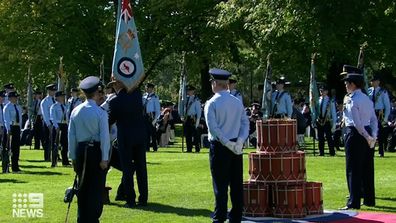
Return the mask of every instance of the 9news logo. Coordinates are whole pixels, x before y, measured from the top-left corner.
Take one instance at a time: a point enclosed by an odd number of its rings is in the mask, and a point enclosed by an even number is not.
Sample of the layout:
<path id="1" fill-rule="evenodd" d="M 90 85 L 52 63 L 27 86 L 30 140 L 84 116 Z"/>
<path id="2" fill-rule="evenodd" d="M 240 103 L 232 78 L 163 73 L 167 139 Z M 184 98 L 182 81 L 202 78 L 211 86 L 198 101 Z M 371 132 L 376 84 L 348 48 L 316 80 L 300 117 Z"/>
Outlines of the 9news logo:
<path id="1" fill-rule="evenodd" d="M 14 218 L 43 218 L 44 198 L 43 193 L 14 193 L 12 196 L 13 206 L 12 204 L 13 211 L 12 209 L 12 214 Z"/>

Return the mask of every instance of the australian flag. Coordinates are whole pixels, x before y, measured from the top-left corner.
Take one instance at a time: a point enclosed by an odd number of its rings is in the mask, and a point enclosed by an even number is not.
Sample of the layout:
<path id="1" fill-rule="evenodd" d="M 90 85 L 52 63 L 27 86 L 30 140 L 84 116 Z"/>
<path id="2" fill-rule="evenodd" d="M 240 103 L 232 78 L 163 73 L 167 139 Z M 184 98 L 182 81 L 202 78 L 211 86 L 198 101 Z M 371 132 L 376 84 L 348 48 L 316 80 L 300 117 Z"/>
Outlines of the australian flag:
<path id="1" fill-rule="evenodd" d="M 134 89 L 138 86 L 145 76 L 141 52 L 138 39 L 138 34 L 135 23 L 131 4 L 130 0 L 119 0 L 118 3 L 117 19 L 117 23 L 115 41 L 115 47 L 113 60 L 112 71 L 114 78 L 120 81 L 130 90 Z"/>

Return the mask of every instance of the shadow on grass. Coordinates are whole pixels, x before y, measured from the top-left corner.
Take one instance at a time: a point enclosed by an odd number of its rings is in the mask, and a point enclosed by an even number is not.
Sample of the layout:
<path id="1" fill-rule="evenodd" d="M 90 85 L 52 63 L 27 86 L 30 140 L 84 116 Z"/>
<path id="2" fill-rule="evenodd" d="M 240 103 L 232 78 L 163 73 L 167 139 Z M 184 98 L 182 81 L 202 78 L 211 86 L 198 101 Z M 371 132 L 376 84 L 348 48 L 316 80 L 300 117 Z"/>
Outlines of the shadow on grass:
<path id="1" fill-rule="evenodd" d="M 45 166 L 31 165 L 18 165 L 22 168 L 39 168 L 44 169 L 48 167 Z"/>
<path id="2" fill-rule="evenodd" d="M 377 205 L 374 207 L 372 207 L 376 209 L 372 209 L 377 211 L 378 211 L 378 210 L 382 212 L 390 212 L 395 213 L 396 211 L 396 207 L 386 206 L 377 206 Z"/>
<path id="3" fill-rule="evenodd" d="M 51 163 L 49 161 L 39 160 L 26 160 L 22 159 L 19 161 L 24 161 L 34 163 Z"/>
<path id="4" fill-rule="evenodd" d="M 148 203 L 148 205 L 143 207 L 144 206 L 137 206 L 133 209 L 136 209 L 153 212 L 155 213 L 176 214 L 180 216 L 196 216 L 209 217 L 212 213 L 212 211 L 205 209 L 192 209 L 181 207 L 176 207 L 168 205 L 156 203 Z M 116 206 L 120 207 L 125 208 L 123 204 L 113 203 L 109 204 L 112 206 Z"/>
<path id="5" fill-rule="evenodd" d="M 376 197 L 376 199 L 388 201 L 396 201 L 396 198 L 390 197 Z"/>
<path id="6" fill-rule="evenodd" d="M 0 184 L 3 183 L 26 183 L 28 182 L 24 181 L 13 179 L 0 179 Z"/>
<path id="7" fill-rule="evenodd" d="M 23 170 L 22 172 L 23 174 L 36 175 L 50 176 L 53 175 L 66 175 L 60 172 L 44 171 L 33 171 Z"/>

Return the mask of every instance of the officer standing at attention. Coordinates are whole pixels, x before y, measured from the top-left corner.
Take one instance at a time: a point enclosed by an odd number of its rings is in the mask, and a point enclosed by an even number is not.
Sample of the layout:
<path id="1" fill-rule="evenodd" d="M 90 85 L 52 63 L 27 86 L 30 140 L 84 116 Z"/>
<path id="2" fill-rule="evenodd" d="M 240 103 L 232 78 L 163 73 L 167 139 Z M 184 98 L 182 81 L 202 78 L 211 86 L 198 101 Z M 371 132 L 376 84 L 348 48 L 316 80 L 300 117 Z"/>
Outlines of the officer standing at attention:
<path id="1" fill-rule="evenodd" d="M 215 197 L 215 208 L 212 220 L 215 222 L 225 222 L 227 219 L 227 210 L 228 184 L 230 187 L 230 193 L 232 208 L 229 214 L 229 223 L 241 222 L 243 201 L 243 175 L 242 150 L 243 144 L 248 137 L 249 127 L 249 121 L 241 101 L 230 94 L 227 90 L 228 79 L 231 74 L 228 71 L 214 68 L 209 71 L 212 77 L 211 84 L 214 95 L 205 105 L 204 112 L 206 122 L 208 126 L 208 138 L 210 142 L 210 149 L 209 153 L 210 159 L 210 166 Z"/>
<path id="2" fill-rule="evenodd" d="M 286 91 L 284 89 L 285 83 L 286 83 L 284 78 L 281 78 L 277 80 L 276 85 L 276 89 L 272 94 L 272 106 L 273 104 L 272 113 L 272 117 L 275 118 L 283 118 L 288 117 L 286 118 L 291 118 L 293 110 L 292 107 L 292 103 L 290 94 Z"/>
<path id="3" fill-rule="evenodd" d="M 134 188 L 134 173 L 136 170 L 136 175 L 139 193 L 138 201 L 138 205 L 143 206 L 147 206 L 148 194 L 148 185 L 146 159 L 146 151 L 147 138 L 145 129 L 146 125 L 143 118 L 143 112 L 142 95 L 138 88 L 131 92 L 128 92 L 122 82 L 116 80 L 113 86 L 118 95 L 109 101 L 109 121 L 110 125 L 116 123 L 117 127 L 117 133 L 118 149 L 120 156 L 120 161 L 123 173 L 122 178 L 122 185 L 123 191 L 118 191 L 116 199 L 121 200 L 122 196 L 125 196 L 126 202 L 125 207 L 130 208 L 136 206 L 136 194 Z"/>
<path id="4" fill-rule="evenodd" d="M 328 88 L 325 86 L 320 86 L 320 92 L 321 96 L 319 98 L 319 115 L 316 121 L 316 125 L 318 132 L 319 149 L 320 153 L 319 156 L 324 156 L 324 152 L 325 136 L 328 144 L 330 156 L 335 156 L 334 142 L 332 137 L 332 133 L 334 133 L 336 128 L 337 115 L 336 112 L 335 103 L 329 98 L 328 93 Z"/>
<path id="5" fill-rule="evenodd" d="M 94 76 L 90 76 L 81 81 L 80 86 L 85 95 L 87 100 L 73 110 L 70 119 L 68 134 L 69 157 L 72 159 L 74 169 L 78 176 L 79 189 L 77 194 L 78 214 L 77 223 L 94 222 L 98 222 L 103 210 L 103 195 L 105 187 L 106 170 L 108 166 L 110 143 L 108 119 L 107 113 L 96 104 L 99 97 L 98 89 L 101 87 L 100 79 Z"/>
<path id="6" fill-rule="evenodd" d="M 15 88 L 13 83 L 7 83 L 9 84 L 5 84 L 4 87 L 5 92 L 4 105 L 8 104 L 9 100 L 9 96 L 8 95 L 9 93 L 15 91 Z"/>
<path id="7" fill-rule="evenodd" d="M 56 103 L 51 106 L 50 111 L 50 119 L 53 124 L 53 128 L 52 141 L 54 142 L 52 146 L 52 163 L 51 167 L 55 167 L 57 164 L 58 150 L 61 146 L 62 166 L 69 166 L 70 164 L 68 158 L 67 131 L 68 127 L 67 118 L 67 110 L 65 104 L 65 95 L 62 90 L 55 93 Z"/>
<path id="8" fill-rule="evenodd" d="M 43 138 L 44 160 L 47 161 L 51 161 L 51 157 L 52 139 L 51 134 L 52 136 L 52 124 L 50 118 L 50 108 L 55 102 L 54 96 L 57 88 L 55 84 L 51 84 L 46 86 L 47 91 L 47 95 L 41 102 L 40 107 L 43 120 Z"/>
<path id="9" fill-rule="evenodd" d="M 43 96 L 41 91 L 37 89 L 34 92 L 34 97 L 32 111 L 33 109 L 33 127 L 34 143 L 34 147 L 35 151 L 40 149 L 40 145 L 41 141 L 44 144 L 42 137 L 43 137 L 43 124 L 42 115 L 40 107 L 40 104 Z"/>
<path id="10" fill-rule="evenodd" d="M 231 79 L 230 77 L 228 87 L 228 92 L 229 90 L 230 94 L 238 98 L 242 103 L 243 105 L 243 99 L 241 94 L 236 88 L 237 80 L 235 79 Z"/>
<path id="11" fill-rule="evenodd" d="M 345 142 L 346 170 L 347 182 L 350 194 L 346 206 L 340 210 L 356 209 L 360 209 L 361 202 L 361 198 L 364 197 L 364 204 L 371 205 L 375 202 L 374 191 L 374 165 L 373 156 L 370 157 L 370 151 L 374 146 L 376 140 L 378 125 L 372 102 L 368 96 L 364 94 L 361 90 L 364 86 L 364 79 L 361 70 L 352 66 L 344 65 L 344 73 L 340 73 L 348 75 L 343 79 L 348 93 L 344 100 L 344 109 L 343 113 L 346 130 L 345 131 Z M 363 187 L 364 194 L 361 193 Z"/>
<path id="12" fill-rule="evenodd" d="M 378 127 L 379 129 L 378 134 L 378 138 L 379 156 L 382 157 L 384 156 L 384 150 L 386 146 L 387 136 L 385 130 L 387 125 L 388 117 L 390 113 L 390 99 L 388 94 L 386 90 L 380 87 L 380 77 L 375 74 L 371 80 L 371 86 L 368 90 L 368 96 L 372 101 L 374 105 L 375 112 L 378 120 Z"/>
<path id="13" fill-rule="evenodd" d="M 78 96 L 79 90 L 78 88 L 72 88 L 71 91 L 71 97 L 68 99 L 67 104 L 67 117 L 66 115 L 67 120 L 69 120 L 72 110 L 83 102 L 81 100 Z"/>
<path id="14" fill-rule="evenodd" d="M 153 148 L 153 152 L 158 150 L 157 143 L 156 130 L 155 125 L 160 115 L 160 106 L 159 97 L 154 93 L 154 89 L 155 85 L 147 82 L 146 87 L 146 94 L 145 92 L 142 98 L 143 98 L 144 119 L 146 120 L 147 130 L 147 136 L 148 138 L 146 148 L 147 151 L 150 151 L 150 140 Z"/>
<path id="15" fill-rule="evenodd" d="M 9 92 L 8 95 L 9 103 L 4 107 L 3 112 L 5 126 L 7 133 L 7 144 L 10 146 L 12 154 L 11 160 L 12 168 L 12 172 L 16 173 L 22 171 L 19 167 L 20 143 L 20 135 L 22 127 L 22 110 L 21 106 L 17 104 L 18 96 L 17 92 Z"/>
<path id="16" fill-rule="evenodd" d="M 0 110 L 1 108 L 0 115 L 0 145 L 4 150 L 5 144 L 5 142 L 4 142 L 6 139 L 5 135 L 4 118 L 3 114 L 4 104 L 3 104 L 5 96 L 5 91 L 0 91 Z"/>
<path id="17" fill-rule="evenodd" d="M 200 147 L 199 142 L 200 140 L 199 135 L 197 129 L 199 125 L 200 120 L 202 111 L 201 106 L 200 100 L 195 96 L 195 87 L 188 85 L 186 88 L 187 94 L 186 101 L 183 101 L 183 105 L 185 109 L 186 113 L 186 116 L 184 122 L 184 132 L 186 139 L 187 148 L 187 152 L 192 152 L 192 149 L 194 143 L 195 145 L 195 150 L 196 152 L 200 152 Z"/>

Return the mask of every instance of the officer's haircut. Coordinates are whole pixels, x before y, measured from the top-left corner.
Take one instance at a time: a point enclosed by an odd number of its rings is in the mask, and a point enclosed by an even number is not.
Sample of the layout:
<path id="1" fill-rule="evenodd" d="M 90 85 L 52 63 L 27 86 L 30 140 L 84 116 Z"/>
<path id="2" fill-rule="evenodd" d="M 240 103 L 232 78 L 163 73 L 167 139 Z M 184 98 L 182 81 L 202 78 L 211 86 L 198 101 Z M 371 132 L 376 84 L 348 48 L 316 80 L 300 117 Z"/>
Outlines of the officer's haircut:
<path id="1" fill-rule="evenodd" d="M 228 80 L 220 80 L 216 79 L 215 81 L 217 86 L 224 87 L 222 88 L 227 88 L 228 86 L 227 87 L 228 83 Z"/>
<path id="2" fill-rule="evenodd" d="M 355 79 L 349 80 L 350 83 L 354 83 L 356 87 L 357 88 L 362 89 L 366 86 L 365 85 L 364 79 L 362 79 L 358 78 L 360 79 Z"/>
<path id="3" fill-rule="evenodd" d="M 95 93 L 99 90 L 92 92 L 89 93 L 85 92 L 84 93 L 87 99 L 92 99 L 95 95 Z"/>

